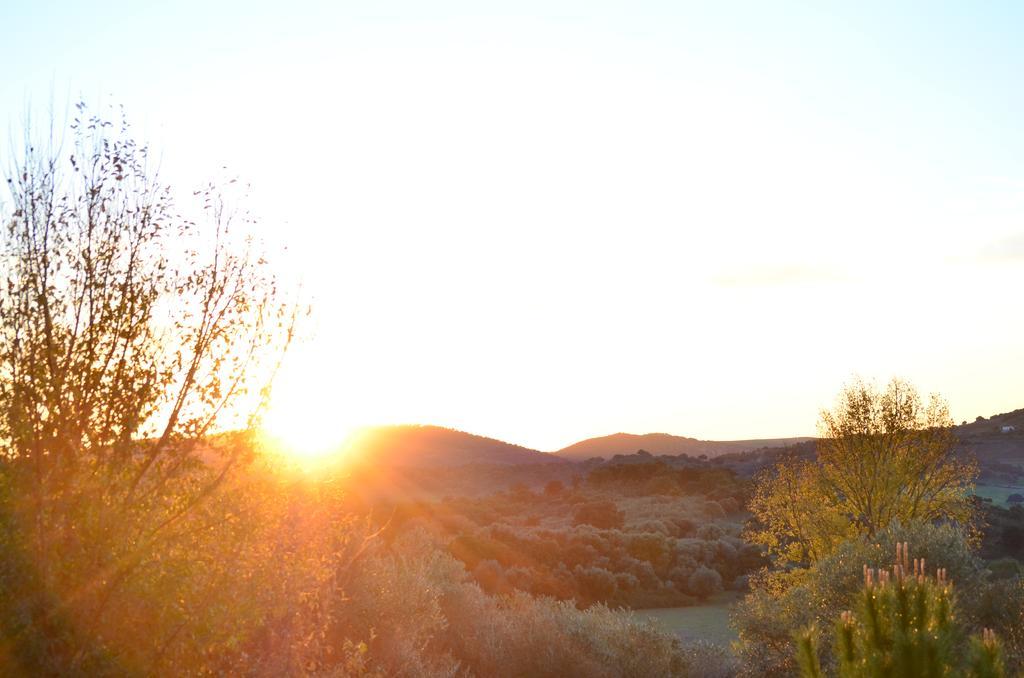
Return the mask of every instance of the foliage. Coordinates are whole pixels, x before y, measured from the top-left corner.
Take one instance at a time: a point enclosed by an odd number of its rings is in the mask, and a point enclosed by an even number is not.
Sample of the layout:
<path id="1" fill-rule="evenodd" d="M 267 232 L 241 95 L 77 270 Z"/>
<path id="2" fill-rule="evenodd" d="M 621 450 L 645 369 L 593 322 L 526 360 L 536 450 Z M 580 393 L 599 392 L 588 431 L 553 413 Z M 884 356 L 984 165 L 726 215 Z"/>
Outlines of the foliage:
<path id="1" fill-rule="evenodd" d="M 703 675 L 687 671 L 700 654 L 688 654 L 677 640 L 626 613 L 614 611 L 599 605 L 582 612 L 570 603 L 519 593 L 506 596 L 488 596 L 468 578 L 458 562 L 437 549 L 426 532 L 413 530 L 404 534 L 391 545 L 376 544 L 372 555 L 355 568 L 348 597 L 336 599 L 338 634 L 354 638 L 367 635 L 369 666 L 386 675 L 405 676 L 476 675 L 499 676 L 596 676 Z"/>
<path id="2" fill-rule="evenodd" d="M 587 485 L 594 488 L 613 488 L 619 493 L 662 495 L 688 495 L 701 494 L 713 499 L 728 502 L 737 506 L 746 500 L 747 482 L 739 479 L 733 470 L 711 466 L 705 461 L 693 460 L 684 455 L 680 457 L 663 457 L 652 461 L 649 454 L 639 454 L 634 457 L 617 456 L 612 460 L 591 470 L 586 479 Z"/>
<path id="3" fill-rule="evenodd" d="M 564 484 L 558 479 L 549 481 L 545 486 L 544 491 L 545 495 L 549 497 L 556 497 L 560 495 L 564 492 Z"/>
<path id="4" fill-rule="evenodd" d="M 994 633 L 987 628 L 980 636 L 976 635 L 971 638 L 970 652 L 968 656 L 969 675 L 975 678 L 1004 678 L 1006 673 L 1001 644 Z"/>
<path id="5" fill-rule="evenodd" d="M 595 501 L 578 507 L 575 511 L 573 521 L 575 525 L 591 525 L 595 527 L 607 529 L 614 528 L 621 528 L 624 523 L 624 516 L 612 501 Z"/>
<path id="6" fill-rule="evenodd" d="M 751 531 L 750 539 L 765 546 L 782 563 L 806 564 L 824 558 L 840 544 L 858 535 L 870 539 L 893 522 L 930 521 L 944 519 L 971 525 L 975 513 L 968 493 L 976 473 L 975 465 L 960 458 L 955 451 L 956 441 L 946 403 L 934 395 L 925 404 L 912 386 L 894 378 L 883 392 L 858 380 L 841 391 L 836 408 L 821 414 L 817 459 L 813 462 L 791 457 L 760 477 L 750 507 L 760 524 Z"/>
<path id="7" fill-rule="evenodd" d="M 972 675 L 1003 676 L 1005 672 L 999 646 L 992 631 L 986 628 L 981 637 L 974 639 L 970 652 L 964 652 L 963 630 L 956 613 L 956 603 L 952 588 L 944 570 L 939 567 L 935 579 L 927 575 L 925 561 L 917 559 L 911 561 L 907 543 L 897 544 L 896 561 L 891 569 L 874 569 L 864 565 L 865 585 L 856 598 L 855 611 L 844 611 L 834 629 L 838 675 L 846 678 L 894 676 L 939 676 L 968 674 Z M 815 634 L 812 628 L 799 635 L 797 646 L 802 675 L 812 678 L 823 675 L 815 647 Z"/>
<path id="8" fill-rule="evenodd" d="M 1013 668 L 1024 654 L 1024 590 L 1015 561 L 996 562 L 986 577 L 963 532 L 934 520 L 966 518 L 962 495 L 973 468 L 952 457 L 947 413 L 939 400 L 925 405 L 900 381 L 881 394 L 859 383 L 846 391 L 836 411 L 824 414 L 818 466 L 794 457 L 761 481 L 751 504 L 760 523 L 754 536 L 784 563 L 806 563 L 808 568 L 759 574 L 735 616 L 742 667 L 721 647 L 683 642 L 615 607 L 686 605 L 722 590 L 725 581 L 746 587 L 749 573 L 766 562 L 760 546 L 744 542 L 734 516 L 749 498 L 750 482 L 709 461 L 638 454 L 580 468 L 557 463 L 503 468 L 467 465 L 440 479 L 434 470 L 351 467 L 352 475 L 304 476 L 259 453 L 258 422 L 276 368 L 293 335 L 296 317 L 262 256 L 244 235 L 250 224 L 213 185 L 196 193 L 194 215 L 148 170 L 146 150 L 131 139 L 127 128 L 79 109 L 68 153 L 42 152 L 29 141 L 9 180 L 10 210 L 2 214 L 0 365 L 0 659 L 5 675 L 502 676 L 722 676 L 793 671 L 791 628 L 833 620 L 858 592 L 861 563 L 880 563 L 901 538 L 962 581 L 963 602 L 955 612 L 922 582 L 909 582 L 906 599 L 879 597 L 860 606 L 865 632 L 848 618 L 849 638 L 836 655 L 809 635 L 801 643 L 803 663 L 811 673 L 857 656 L 895 665 L 902 653 L 931 642 L 931 658 L 969 656 L 978 675 L 999 675 L 1004 657 Z M 490 496 L 415 502 L 394 499 L 413 486 L 432 492 L 500 486 L 510 489 Z M 921 637 L 921 622 L 930 629 L 994 627 L 999 633 L 961 642 L 958 630 Z M 1000 544 L 1013 546 L 1016 514 L 1007 515 Z M 389 501 L 388 520 L 371 519 Z M 880 636 L 895 639 L 885 647 L 870 645 Z"/>
<path id="9" fill-rule="evenodd" d="M 1024 577 L 1015 577 L 991 581 L 974 593 L 971 599 L 961 595 L 961 606 L 970 601 L 973 628 L 991 628 L 998 634 L 1000 649 L 1008 667 L 1018 675 L 1024 668 Z"/>
<path id="10" fill-rule="evenodd" d="M 796 668 L 792 644 L 792 630 L 807 627 L 828 628 L 851 603 L 863 586 L 863 566 L 883 567 L 891 561 L 897 543 L 908 542 L 915 544 L 915 553 L 932 566 L 945 568 L 952 580 L 960 582 L 961 600 L 960 616 L 973 629 L 985 624 L 995 627 L 1003 635 L 1010 627 L 1009 617 L 1001 621 L 994 615 L 983 615 L 980 605 L 985 599 L 984 565 L 972 551 L 967 535 L 956 526 L 916 523 L 907 525 L 894 524 L 879 533 L 874 541 L 854 540 L 842 544 L 831 554 L 808 568 L 770 573 L 766 571 L 751 578 L 751 593 L 736 606 L 731 620 L 739 635 L 737 649 L 746 670 L 755 675 L 791 674 Z M 831 647 L 825 644 L 820 650 L 827 665 L 832 661 Z"/>
<path id="11" fill-rule="evenodd" d="M 705 566 L 699 566 L 689 577 L 687 581 L 687 585 L 689 592 L 700 600 L 704 600 L 713 594 L 722 590 L 722 579 L 718 572 Z"/>
<path id="12" fill-rule="evenodd" d="M 693 506 L 681 496 L 659 505 L 637 490 L 628 511 L 615 481 L 583 491 L 574 470 L 560 464 L 516 471 L 516 487 L 480 503 L 434 504 L 393 512 L 395 524 L 374 524 L 351 515 L 377 505 L 372 485 L 299 475 L 258 454 L 257 423 L 275 369 L 296 321 L 265 261 L 242 236 L 249 224 L 213 186 L 198 192 L 192 215 L 146 168 L 146 151 L 130 139 L 127 129 L 83 112 L 73 130 L 72 153 L 47 155 L 30 145 L 11 177 L 11 210 L 4 218 L 0 344 L 0 555 L 0 659 L 7 674 L 44 675 L 577 675 L 684 675 L 713 652 L 685 654 L 678 640 L 603 604 L 627 601 L 692 602 L 674 586 L 700 567 L 711 587 L 757 561 L 732 530 L 706 530 L 696 539 Z M 682 491 L 714 479 L 714 499 L 735 503 L 739 496 L 733 475 L 703 471 L 669 478 Z M 475 468 L 452 472 L 458 486 L 508 480 L 510 471 Z M 562 517 L 558 530 L 544 526 L 551 513 Z M 494 595 L 483 591 L 445 544 Z M 401 488 L 400 473 L 386 481 Z"/>
<path id="13" fill-rule="evenodd" d="M 429 528 L 448 541 L 448 550 L 465 565 L 483 589 L 491 593 L 505 593 L 516 590 L 568 600 L 585 607 L 597 603 L 637 608 L 693 605 L 697 595 L 708 596 L 729 583 L 746 584 L 742 577 L 764 563 L 760 549 L 739 539 L 737 523 L 705 523 L 695 530 L 692 516 L 700 514 L 701 499 L 655 496 L 622 498 L 603 490 L 601 496 L 623 514 L 623 527 L 614 529 L 599 529 L 588 524 L 572 525 L 572 507 L 589 506 L 595 495 L 567 492 L 557 497 L 543 495 L 526 505 L 517 504 L 507 495 L 446 500 L 439 505 L 422 505 L 415 509 L 419 517 L 410 520 L 411 506 L 402 510 L 403 520 Z M 691 585 L 691 575 L 700 572 Z"/>
<path id="14" fill-rule="evenodd" d="M 240 469 L 251 460 L 255 427 L 274 372 L 294 327 L 295 312 L 280 301 L 277 281 L 254 246 L 242 236 L 251 220 L 234 210 L 213 185 L 196 192 L 194 218 L 183 216 L 170 191 L 147 168 L 147 151 L 130 138 L 127 123 L 94 116 L 80 105 L 71 130 L 70 146 L 60 153 L 40 149 L 26 130 L 23 158 L 13 166 L 7 183 L 10 199 L 0 242 L 0 313 L 0 435 L 2 498 L 5 602 L 4 621 L 11 651 L 35 667 L 32 648 L 44 647 L 45 665 L 56 671 L 102 673 L 108 665 L 154 667 L 191 647 L 201 654 L 214 652 L 248 622 L 248 610 L 221 602 L 217 594 L 232 588 L 234 556 L 250 541 L 243 515 L 246 495 L 224 490 L 238 487 Z"/>
<path id="15" fill-rule="evenodd" d="M 979 508 L 985 528 L 980 547 L 980 552 L 983 557 L 990 560 L 995 560 L 1008 557 L 1024 562 L 1024 506 L 1016 505 L 1005 508 L 983 501 L 978 503 Z"/>
<path id="16" fill-rule="evenodd" d="M 735 656 L 724 646 L 703 641 L 699 641 L 694 643 L 686 645 L 682 648 L 683 659 L 687 670 L 685 675 L 703 678 L 731 678 L 737 674 L 739 668 Z"/>

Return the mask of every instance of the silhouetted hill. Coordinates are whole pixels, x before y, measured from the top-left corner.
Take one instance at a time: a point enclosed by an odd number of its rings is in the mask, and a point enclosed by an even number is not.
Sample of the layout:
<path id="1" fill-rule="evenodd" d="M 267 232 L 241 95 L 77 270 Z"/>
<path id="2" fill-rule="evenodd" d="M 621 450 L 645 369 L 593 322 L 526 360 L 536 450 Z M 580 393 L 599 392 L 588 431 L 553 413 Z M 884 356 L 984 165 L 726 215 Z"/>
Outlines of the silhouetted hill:
<path id="1" fill-rule="evenodd" d="M 401 467 L 445 467 L 485 464 L 490 465 L 510 465 L 565 463 L 561 459 L 539 451 L 497 440 L 437 426 L 402 425 L 368 428 L 358 433 L 347 446 L 349 458 L 357 462 L 367 462 L 378 466 Z"/>
<path id="2" fill-rule="evenodd" d="M 608 459 L 618 454 L 629 455 L 644 450 L 654 455 L 675 455 L 684 454 L 695 457 L 706 454 L 709 458 L 731 453 L 741 453 L 765 448 L 786 446 L 808 441 L 814 438 L 802 437 L 730 441 L 707 441 L 662 433 L 638 434 L 617 433 L 612 435 L 589 439 L 574 444 L 553 453 L 559 457 L 574 461 L 582 461 L 596 457 Z"/>

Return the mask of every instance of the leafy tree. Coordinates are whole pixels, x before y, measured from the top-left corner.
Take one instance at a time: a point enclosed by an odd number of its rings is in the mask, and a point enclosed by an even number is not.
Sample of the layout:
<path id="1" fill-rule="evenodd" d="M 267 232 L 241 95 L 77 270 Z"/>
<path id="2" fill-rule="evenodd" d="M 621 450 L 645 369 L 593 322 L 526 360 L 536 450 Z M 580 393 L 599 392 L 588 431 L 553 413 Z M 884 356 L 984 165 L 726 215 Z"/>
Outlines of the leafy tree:
<path id="1" fill-rule="evenodd" d="M 974 509 L 969 496 L 977 466 L 955 454 L 956 441 L 946 403 L 934 395 L 925 403 L 911 385 L 894 378 L 883 392 L 859 380 L 841 390 L 835 409 L 821 413 L 817 459 L 813 462 L 793 458 L 785 460 L 759 480 L 750 507 L 760 525 L 749 535 L 783 562 L 805 563 L 819 560 L 851 537 L 871 538 L 892 523 L 945 519 L 971 523 Z"/>
<path id="2" fill-rule="evenodd" d="M 0 237 L 0 444 L 4 526 L 2 552 L 32 572 L 28 585 L 39 603 L 5 633 L 18 652 L 48 636 L 53 642 L 46 652 L 56 671 L 89 671 L 98 649 L 119 642 L 118 650 L 164 648 L 186 639 L 197 615 L 223 613 L 216 605 L 190 606 L 224 589 L 233 555 L 246 535 L 239 520 L 245 499 L 220 492 L 235 483 L 235 471 L 251 458 L 252 437 L 277 364 L 293 333 L 295 314 L 279 297 L 277 280 L 251 242 L 242 237 L 251 222 L 210 185 L 196 193 L 197 212 L 189 217 L 147 165 L 147 149 L 135 143 L 123 118 L 115 122 L 92 114 L 79 104 L 67 147 L 59 152 L 36 145 L 26 130 L 22 159 L 13 164 L 7 183 L 9 194 Z M 55 619 L 64 619 L 70 631 L 57 639 L 50 633 Z M 140 664 L 155 659 L 121 655 Z"/>
<path id="3" fill-rule="evenodd" d="M 557 480 L 552 480 L 547 483 L 544 488 L 544 492 L 545 496 L 552 498 L 561 496 L 565 489 L 564 485 L 561 481 L 556 479 Z"/>
<path id="4" fill-rule="evenodd" d="M 708 598 L 709 596 L 722 590 L 722 579 L 719 573 L 714 570 L 702 565 L 697 568 L 688 578 L 688 589 L 691 594 L 702 600 Z"/>
<path id="5" fill-rule="evenodd" d="M 586 524 L 605 529 L 622 528 L 624 524 L 624 512 L 619 510 L 613 501 L 606 500 L 604 501 L 595 501 L 580 505 L 574 513 L 573 524 L 578 525 Z"/>

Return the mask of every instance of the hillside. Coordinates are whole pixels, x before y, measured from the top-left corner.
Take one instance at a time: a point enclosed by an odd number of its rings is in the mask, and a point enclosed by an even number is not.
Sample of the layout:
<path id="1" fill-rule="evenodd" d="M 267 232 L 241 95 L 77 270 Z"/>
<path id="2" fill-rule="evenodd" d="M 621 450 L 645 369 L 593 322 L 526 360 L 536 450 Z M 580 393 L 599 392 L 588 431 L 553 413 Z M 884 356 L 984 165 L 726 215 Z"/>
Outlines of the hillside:
<path id="1" fill-rule="evenodd" d="M 368 428 L 356 435 L 347 446 L 347 455 L 356 462 L 368 462 L 378 466 L 403 467 L 419 467 L 460 466 L 482 464 L 492 465 L 557 464 L 564 461 L 546 453 L 494 439 L 436 426 L 402 425 Z"/>
<path id="2" fill-rule="evenodd" d="M 1006 413 L 993 415 L 987 418 L 979 417 L 973 422 L 960 425 L 954 429 L 960 441 L 962 449 L 985 461 L 1024 461 L 1024 408 Z M 1003 432 L 1004 427 L 1013 428 L 1008 432 Z"/>
<path id="3" fill-rule="evenodd" d="M 654 455 L 675 455 L 684 454 L 694 457 L 706 454 L 709 458 L 725 454 L 747 452 L 763 448 L 782 447 L 812 440 L 808 437 L 727 441 L 707 441 L 662 433 L 638 434 L 617 433 L 612 435 L 588 439 L 566 447 L 554 453 L 558 457 L 573 461 L 582 461 L 596 457 L 608 459 L 618 454 L 629 455 L 642 449 Z"/>
<path id="4" fill-rule="evenodd" d="M 800 437 L 723 441 L 710 441 L 662 433 L 636 434 L 620 433 L 583 440 L 552 453 L 547 453 L 495 439 L 437 426 L 425 425 L 398 425 L 368 428 L 352 439 L 347 450 L 349 459 L 390 467 L 427 468 L 487 465 L 514 466 L 584 461 L 596 458 L 609 460 L 618 455 L 630 456 L 642 450 L 656 456 L 662 455 L 719 458 L 725 463 L 760 468 L 785 449 L 813 455 L 813 437 Z M 971 452 L 984 462 L 1024 460 L 1024 409 L 984 418 L 955 427 L 962 449 Z M 1013 433 L 1002 433 L 1002 426 L 1015 426 Z"/>

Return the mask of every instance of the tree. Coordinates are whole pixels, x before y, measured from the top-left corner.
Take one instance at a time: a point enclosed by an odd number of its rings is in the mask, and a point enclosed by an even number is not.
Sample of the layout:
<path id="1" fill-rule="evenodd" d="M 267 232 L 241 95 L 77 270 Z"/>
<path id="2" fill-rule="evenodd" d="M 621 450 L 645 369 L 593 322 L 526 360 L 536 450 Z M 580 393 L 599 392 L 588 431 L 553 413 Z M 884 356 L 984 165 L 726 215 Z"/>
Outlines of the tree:
<path id="1" fill-rule="evenodd" d="M 191 216 L 147 165 L 147 149 L 132 140 L 127 122 L 91 115 L 81 103 L 70 131 L 70 146 L 62 151 L 35 144 L 26 129 L 22 159 L 11 167 L 0 252 L 0 314 L 0 437 L 5 555 L 23 561 L 42 600 L 53 600 L 21 627 L 22 638 L 46 632 L 56 616 L 67 619 L 77 634 L 50 648 L 70 673 L 87 670 L 91 647 L 117 641 L 118 634 L 146 636 L 140 646 L 162 648 L 188 624 L 187 598 L 174 595 L 175 581 L 203 570 L 194 581 L 197 600 L 225 586 L 222 566 L 201 570 L 200 562 L 230 564 L 233 549 L 244 536 L 238 529 L 241 498 L 221 494 L 252 454 L 252 439 L 278 363 L 293 334 L 296 309 L 281 301 L 278 283 L 245 231 L 251 223 L 213 184 L 193 194 L 197 208 Z M 113 623 L 118 619 L 133 619 L 133 627 Z"/>
<path id="2" fill-rule="evenodd" d="M 564 491 L 564 485 L 561 481 L 556 479 L 557 480 L 552 480 L 547 483 L 544 488 L 544 495 L 551 498 L 557 497 L 562 495 Z"/>
<path id="3" fill-rule="evenodd" d="M 607 500 L 603 501 L 595 501 L 580 505 L 574 513 L 573 521 L 574 525 L 588 524 L 598 528 L 607 529 L 621 529 L 624 524 L 624 512 L 617 509 L 613 501 Z"/>
<path id="4" fill-rule="evenodd" d="M 722 590 L 722 578 L 718 572 L 703 565 L 694 570 L 688 579 L 688 591 L 702 601 L 711 595 Z"/>
<path id="5" fill-rule="evenodd" d="M 883 392 L 859 380 L 841 390 L 835 409 L 821 412 L 817 459 L 813 462 L 787 459 L 759 479 L 750 507 L 760 524 L 750 536 L 784 562 L 810 563 L 830 553 L 837 545 L 854 536 L 870 538 L 894 522 L 953 520 L 970 523 L 975 512 L 969 494 L 976 474 L 976 465 L 955 453 L 956 441 L 946 403 L 934 394 L 924 403 L 912 385 L 894 378 Z"/>

